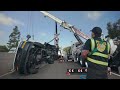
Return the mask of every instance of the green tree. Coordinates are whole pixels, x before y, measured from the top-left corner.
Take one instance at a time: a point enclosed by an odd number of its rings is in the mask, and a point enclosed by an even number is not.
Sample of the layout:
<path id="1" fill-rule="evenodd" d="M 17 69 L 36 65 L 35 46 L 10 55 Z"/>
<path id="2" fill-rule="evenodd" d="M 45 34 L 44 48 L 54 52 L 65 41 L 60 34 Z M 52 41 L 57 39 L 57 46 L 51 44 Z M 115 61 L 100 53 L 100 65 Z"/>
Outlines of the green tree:
<path id="1" fill-rule="evenodd" d="M 111 39 L 113 39 L 119 36 L 120 36 L 120 19 L 114 23 L 109 22 L 108 24 L 107 22 L 107 26 L 108 34 L 109 35 Z"/>
<path id="2" fill-rule="evenodd" d="M 63 52 L 64 51 L 68 54 L 70 54 L 71 48 L 70 46 L 63 48 Z"/>
<path id="3" fill-rule="evenodd" d="M 9 36 L 9 40 L 7 44 L 8 44 L 8 46 L 9 50 L 13 48 L 17 48 L 18 44 L 20 40 L 20 33 L 17 26 L 16 25 L 14 29 L 13 27 L 13 31 Z"/>
<path id="4" fill-rule="evenodd" d="M 4 45 L 5 46 L 0 45 L 0 52 L 8 52 L 8 48 Z"/>

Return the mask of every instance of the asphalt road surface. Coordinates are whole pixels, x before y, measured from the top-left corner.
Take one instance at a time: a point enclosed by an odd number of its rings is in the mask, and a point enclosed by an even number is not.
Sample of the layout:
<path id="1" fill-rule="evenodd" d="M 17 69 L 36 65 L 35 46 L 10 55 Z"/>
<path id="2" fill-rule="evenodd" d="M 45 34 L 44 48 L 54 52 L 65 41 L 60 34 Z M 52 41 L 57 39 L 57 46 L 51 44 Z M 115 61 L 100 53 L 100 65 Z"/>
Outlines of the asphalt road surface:
<path id="1" fill-rule="evenodd" d="M 0 78 L 3 79 L 80 79 L 80 74 L 68 75 L 66 74 L 67 70 L 67 69 L 74 68 L 80 68 L 80 65 L 76 63 L 70 62 L 64 62 L 62 63 L 58 61 L 54 61 L 56 62 L 53 64 L 44 64 L 46 63 L 42 64 L 41 68 L 40 68 L 38 73 L 37 74 L 25 75 L 20 75 L 16 72 L 12 73 L 13 74 L 6 75 Z"/>
<path id="2" fill-rule="evenodd" d="M 66 62 L 60 63 L 59 61 L 55 61 L 55 63 L 53 64 L 44 64 L 46 63 L 42 64 L 41 68 L 40 68 L 38 73 L 37 74 L 25 75 L 21 75 L 16 72 L 14 72 L 10 74 L 6 75 L 0 78 L 3 79 L 80 79 L 80 74 L 68 75 L 66 75 L 67 69 L 72 68 L 80 68 L 79 64 L 72 62 Z M 113 74 L 110 76 L 109 75 L 109 79 L 120 79 L 120 77 Z"/>
<path id="3" fill-rule="evenodd" d="M 67 69 L 74 68 L 74 69 L 79 68 L 80 68 L 80 65 L 78 63 L 70 62 L 62 62 L 64 63 L 57 61 L 55 61 L 54 64 L 48 64 L 44 63 L 40 66 L 39 71 L 37 74 L 25 75 L 21 75 L 17 73 L 19 72 L 15 72 L 11 73 L 10 71 L 11 68 L 12 70 L 13 59 L 15 58 L 12 58 L 14 55 L 9 54 L 11 55 L 3 54 L 5 55 L 0 55 L 0 79 L 80 79 L 80 74 L 68 75 L 66 75 Z M 109 79 L 120 79 L 120 75 L 115 74 L 117 73 L 112 73 L 112 75 L 109 75 Z M 10 73 L 8 73 L 9 71 Z"/>
<path id="4" fill-rule="evenodd" d="M 12 53 L 0 52 L 0 76 L 6 73 L 10 72 L 10 71 L 13 67 L 13 62 L 15 54 Z"/>

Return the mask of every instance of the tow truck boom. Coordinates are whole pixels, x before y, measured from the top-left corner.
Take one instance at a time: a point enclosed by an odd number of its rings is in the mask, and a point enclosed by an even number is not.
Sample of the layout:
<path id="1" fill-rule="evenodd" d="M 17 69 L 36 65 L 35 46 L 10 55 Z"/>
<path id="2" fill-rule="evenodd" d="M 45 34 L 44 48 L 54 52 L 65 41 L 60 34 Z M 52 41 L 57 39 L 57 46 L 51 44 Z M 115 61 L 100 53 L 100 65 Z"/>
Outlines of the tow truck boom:
<path id="1" fill-rule="evenodd" d="M 60 24 L 60 26 L 61 26 L 66 29 L 74 33 L 75 38 L 77 39 L 79 43 L 83 44 L 82 40 L 79 38 L 79 36 L 87 40 L 88 38 L 89 40 L 89 36 L 85 35 L 84 33 L 77 29 L 72 25 L 64 21 L 63 21 L 56 17 L 46 11 L 39 11 L 45 15 L 45 17 L 48 17 L 52 19 L 56 22 Z"/>

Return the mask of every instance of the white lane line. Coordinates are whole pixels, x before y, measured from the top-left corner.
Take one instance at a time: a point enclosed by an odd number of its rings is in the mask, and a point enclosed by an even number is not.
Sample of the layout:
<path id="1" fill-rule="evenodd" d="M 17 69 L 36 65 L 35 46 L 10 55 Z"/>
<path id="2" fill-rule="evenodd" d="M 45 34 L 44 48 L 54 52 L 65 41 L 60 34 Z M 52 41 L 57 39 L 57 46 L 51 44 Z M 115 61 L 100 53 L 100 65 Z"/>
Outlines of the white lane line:
<path id="1" fill-rule="evenodd" d="M 14 72 L 15 70 L 4 74 L 0 76 L 1 77 L 5 76 Z"/>
<path id="2" fill-rule="evenodd" d="M 120 75 L 115 73 L 111 72 L 112 74 L 120 77 Z"/>
<path id="3" fill-rule="evenodd" d="M 15 70 L 12 69 L 11 71 L 0 76 L 0 78 L 9 74 L 13 73 Z M 39 69 L 47 65 L 46 63 L 42 65 L 39 67 Z"/>

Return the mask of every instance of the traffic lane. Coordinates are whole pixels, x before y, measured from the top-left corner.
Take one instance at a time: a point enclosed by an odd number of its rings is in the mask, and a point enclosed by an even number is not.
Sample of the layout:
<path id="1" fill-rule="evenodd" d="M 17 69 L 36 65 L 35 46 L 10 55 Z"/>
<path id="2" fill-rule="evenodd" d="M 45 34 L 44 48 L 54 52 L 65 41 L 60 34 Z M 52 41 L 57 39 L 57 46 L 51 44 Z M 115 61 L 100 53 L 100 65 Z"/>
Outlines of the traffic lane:
<path id="1" fill-rule="evenodd" d="M 108 76 L 109 79 L 120 79 L 120 74 L 119 76 L 117 68 L 111 68 L 111 72 L 112 71 L 111 75 Z"/>
<path id="2" fill-rule="evenodd" d="M 75 69 L 76 68 L 80 68 L 80 65 L 76 63 L 72 62 L 68 62 L 60 63 L 57 61 L 56 60 L 54 64 L 41 64 L 44 65 L 40 68 L 38 73 L 37 74 L 25 75 L 21 75 L 16 72 L 13 73 L 5 76 L 1 78 L 4 79 L 80 79 L 80 74 L 73 74 L 68 76 L 67 74 L 66 76 L 67 69 L 74 68 Z M 120 79 L 120 77 L 113 74 L 108 76 L 110 80 L 111 79 Z"/>
<path id="3" fill-rule="evenodd" d="M 0 76 L 6 73 L 10 72 L 13 67 L 13 63 L 15 54 L 11 53 L 4 52 L 0 52 Z"/>
<path id="4" fill-rule="evenodd" d="M 112 74 L 110 75 L 108 75 L 108 79 L 120 79 L 120 75 L 112 72 Z"/>
<path id="5" fill-rule="evenodd" d="M 77 64 L 72 62 L 68 62 L 64 63 L 66 62 L 62 63 L 59 63 L 59 61 L 55 61 L 54 64 L 49 64 L 44 67 L 39 69 L 39 72 L 36 74 L 32 74 L 22 78 L 23 79 L 79 79 L 80 75 L 70 75 L 68 76 L 66 75 L 67 69 L 72 68 L 74 68 L 81 67 Z"/>
<path id="6" fill-rule="evenodd" d="M 1 78 L 4 79 L 79 79 L 80 77 L 80 75 L 76 74 L 78 75 L 73 74 L 75 75 L 68 75 L 70 76 L 66 75 L 67 69 L 72 68 L 79 68 L 80 67 L 77 63 L 71 62 L 69 62 L 59 63 L 59 61 L 55 61 L 55 63 L 53 64 L 47 64 L 42 67 L 43 68 L 40 68 L 38 73 L 36 74 L 25 75 L 21 75 L 16 72 L 13 73 L 9 75 L 7 75 Z"/>
<path id="7" fill-rule="evenodd" d="M 19 73 L 15 71 L 11 73 L 6 75 L 2 75 L 2 77 L 0 77 L 0 79 L 18 79 L 27 78 L 25 77 L 30 75 L 19 74 Z M 44 63 L 40 65 L 40 68 L 42 68 L 46 65 L 48 65 Z M 32 73 L 31 75 L 33 75 Z"/>
<path id="8" fill-rule="evenodd" d="M 10 71 L 12 67 L 11 64 L 11 62 L 9 61 L 7 61 L 4 59 L 6 61 L 0 60 L 0 75 L 2 75 Z"/>

